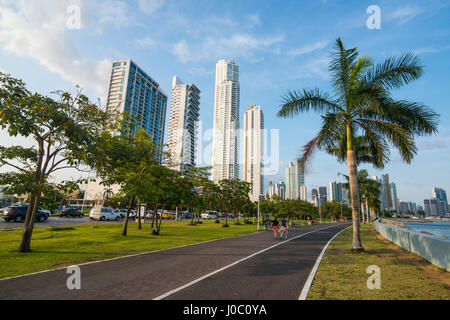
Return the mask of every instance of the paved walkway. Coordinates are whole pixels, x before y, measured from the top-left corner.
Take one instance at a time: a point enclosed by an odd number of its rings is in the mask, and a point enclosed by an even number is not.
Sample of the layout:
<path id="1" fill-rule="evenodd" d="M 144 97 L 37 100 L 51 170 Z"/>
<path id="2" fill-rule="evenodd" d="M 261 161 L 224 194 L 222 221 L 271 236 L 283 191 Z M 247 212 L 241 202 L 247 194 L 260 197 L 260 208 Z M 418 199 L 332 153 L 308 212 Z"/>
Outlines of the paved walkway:
<path id="1" fill-rule="evenodd" d="M 157 298 L 176 299 L 297 299 L 316 260 L 326 243 L 337 233 L 350 224 L 322 224 L 291 229 L 289 235 L 290 241 L 273 240 L 272 233 L 266 232 L 230 238 L 189 246 L 96 263 L 81 265 L 81 290 L 68 290 L 66 284 L 67 279 L 70 275 L 63 269 L 10 279 L 0 280 L 0 299 L 153 299 Z M 222 268 L 225 269 L 191 285 L 186 285 Z"/>

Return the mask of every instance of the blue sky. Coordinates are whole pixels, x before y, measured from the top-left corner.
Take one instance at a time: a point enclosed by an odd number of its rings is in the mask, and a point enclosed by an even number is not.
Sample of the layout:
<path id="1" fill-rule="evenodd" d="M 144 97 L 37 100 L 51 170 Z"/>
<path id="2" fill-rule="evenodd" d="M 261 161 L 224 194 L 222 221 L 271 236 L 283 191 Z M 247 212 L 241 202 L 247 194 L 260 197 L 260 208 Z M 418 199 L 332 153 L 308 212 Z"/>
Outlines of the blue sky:
<path id="1" fill-rule="evenodd" d="M 400 200 L 419 202 L 431 196 L 431 188 L 438 185 L 450 192 L 450 110 L 450 1 L 341 1 L 333 0 L 311 1 L 225 1 L 141 0 L 131 1 L 109 0 L 50 0 L 16 1 L 2 0 L 0 4 L 0 69 L 24 80 L 32 90 L 47 94 L 56 89 L 73 90 L 75 84 L 81 85 L 92 100 L 104 99 L 111 60 L 131 58 L 159 83 L 164 91 L 170 93 L 171 79 L 175 74 L 188 83 L 195 83 L 201 90 L 201 119 L 205 129 L 212 127 L 215 62 L 223 58 L 233 58 L 240 66 L 241 104 L 241 120 L 248 104 L 261 105 L 265 114 L 265 128 L 280 130 L 280 169 L 278 175 L 266 177 L 266 182 L 284 180 L 284 167 L 300 153 L 302 146 L 314 136 L 320 126 L 320 117 L 316 114 L 305 114 L 293 119 L 276 119 L 282 96 L 289 90 L 318 87 L 330 92 L 327 70 L 329 52 L 336 38 L 341 37 L 347 47 L 357 46 L 361 53 L 380 61 L 388 57 L 406 52 L 416 52 L 425 66 L 425 75 L 410 86 L 394 92 L 396 97 L 419 101 L 430 106 L 441 115 L 439 135 L 417 138 L 419 153 L 410 165 L 404 164 L 394 150 L 389 165 L 382 171 L 367 167 L 371 175 L 390 174 L 391 180 L 396 182 Z M 342 180 L 336 173 L 346 171 L 346 165 L 337 164 L 334 158 L 320 152 L 315 155 L 312 171 L 306 178 L 306 186 L 328 185 L 331 180 Z M 370 4 L 381 8 L 381 29 L 369 30 L 365 24 L 369 15 L 365 11 Z M 70 16 L 67 11 L 71 4 L 80 7 L 81 29 L 69 29 L 66 24 Z M 2 145 L 17 143 L 27 144 L 26 139 L 11 140 L 3 130 L 0 135 Z"/>

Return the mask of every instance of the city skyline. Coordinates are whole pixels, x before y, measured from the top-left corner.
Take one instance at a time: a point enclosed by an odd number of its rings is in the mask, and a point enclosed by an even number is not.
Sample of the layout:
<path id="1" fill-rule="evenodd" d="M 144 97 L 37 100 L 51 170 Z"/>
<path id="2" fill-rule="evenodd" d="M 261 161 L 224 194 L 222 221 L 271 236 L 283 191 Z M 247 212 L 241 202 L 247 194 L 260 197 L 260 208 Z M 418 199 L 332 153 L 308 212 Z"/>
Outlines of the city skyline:
<path id="1" fill-rule="evenodd" d="M 395 54 L 413 51 L 419 55 L 425 68 L 425 77 L 407 88 L 395 92 L 395 96 L 419 101 L 429 105 L 441 114 L 440 135 L 417 139 L 419 152 L 410 166 L 401 162 L 395 151 L 391 153 L 391 162 L 381 171 L 362 165 L 361 169 L 368 168 L 370 175 L 394 172 L 400 200 L 419 202 L 430 196 L 430 189 L 437 185 L 449 190 L 450 173 L 443 169 L 450 154 L 448 139 L 450 135 L 447 105 L 450 97 L 445 88 L 450 72 L 448 65 L 449 35 L 445 22 L 449 15 L 449 6 L 433 0 L 425 6 L 413 2 L 406 10 L 400 1 L 380 1 L 382 16 L 382 29 L 369 31 L 366 26 L 366 4 L 351 1 L 347 4 L 294 2 L 287 3 L 283 6 L 267 3 L 255 9 L 255 3 L 211 4 L 206 15 L 193 8 L 177 9 L 173 2 L 167 1 L 151 12 L 136 7 L 135 17 L 105 16 L 119 11 L 97 10 L 98 3 L 79 2 L 83 7 L 83 18 L 80 29 L 69 29 L 65 24 L 66 11 L 62 1 L 54 3 L 55 8 L 37 10 L 38 4 L 28 4 L 30 10 L 25 10 L 24 4 L 6 1 L 0 6 L 2 35 L 0 41 L 1 70 L 23 79 L 31 89 L 46 94 L 57 89 L 74 91 L 74 84 L 79 84 L 94 102 L 100 97 L 104 106 L 107 79 L 112 61 L 131 58 L 149 74 L 157 79 L 163 91 L 170 92 L 172 76 L 176 74 L 197 84 L 202 91 L 202 109 L 200 120 L 206 128 L 213 124 L 214 66 L 218 59 L 233 58 L 240 66 L 241 105 L 252 103 L 264 106 L 266 117 L 266 129 L 280 129 L 280 164 L 277 176 L 265 176 L 266 181 L 282 181 L 287 164 L 298 156 L 307 138 L 316 132 L 320 119 L 318 115 L 307 114 L 292 120 L 282 120 L 275 117 L 282 96 L 287 90 L 318 86 L 326 90 L 329 86 L 327 75 L 328 53 L 335 38 L 341 36 L 348 46 L 358 46 L 362 54 L 367 54 L 377 61 Z M 311 185 L 326 185 L 341 172 L 346 173 L 346 165 L 336 163 L 335 159 L 321 152 L 315 155 L 313 167 L 307 178 Z M 296 26 L 271 16 L 291 16 L 290 12 L 300 12 L 301 20 Z M 320 11 L 321 18 L 329 21 L 329 25 L 317 29 L 311 23 Z M 40 12 L 54 33 L 47 33 L 39 19 L 32 18 Z M 8 35 L 15 35 L 28 41 L 13 43 Z M 12 140 L 3 130 L 0 137 L 7 144 Z M 198 29 L 189 27 L 190 20 L 198 21 Z M 131 5 L 125 3 L 126 12 L 130 13 Z M 34 30 L 33 36 L 28 34 L 27 30 Z M 163 19 L 177 17 L 167 22 Z M 158 32 L 151 31 L 158 25 Z M 244 115 L 240 109 L 239 119 Z"/>

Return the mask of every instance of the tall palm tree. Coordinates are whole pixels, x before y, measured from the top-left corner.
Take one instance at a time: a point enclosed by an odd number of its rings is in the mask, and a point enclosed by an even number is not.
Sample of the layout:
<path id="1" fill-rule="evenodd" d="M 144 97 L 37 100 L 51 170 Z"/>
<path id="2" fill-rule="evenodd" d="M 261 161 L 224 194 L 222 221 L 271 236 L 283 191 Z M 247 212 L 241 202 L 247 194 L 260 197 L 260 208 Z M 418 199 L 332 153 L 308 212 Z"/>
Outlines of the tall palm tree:
<path id="1" fill-rule="evenodd" d="M 368 56 L 360 56 L 357 48 L 346 49 L 338 37 L 331 54 L 329 68 L 333 90 L 333 96 L 316 89 L 289 92 L 283 99 L 283 103 L 278 113 L 279 117 L 291 117 L 311 110 L 322 114 L 322 126 L 318 134 L 304 146 L 301 165 L 307 169 L 315 150 L 328 151 L 330 147 L 346 151 L 346 158 L 350 182 L 350 192 L 352 201 L 353 233 L 352 250 L 357 251 L 363 250 L 359 229 L 359 191 L 357 177 L 357 156 L 353 145 L 355 137 L 364 136 L 367 145 L 379 155 L 389 156 L 388 144 L 395 147 L 404 161 L 410 163 L 417 152 L 417 148 L 414 140 L 414 136 L 437 133 L 438 115 L 428 107 L 420 103 L 394 99 L 391 95 L 392 90 L 403 86 L 419 78 L 423 73 L 423 69 L 417 56 L 408 53 L 397 57 L 389 58 L 376 66 Z"/>

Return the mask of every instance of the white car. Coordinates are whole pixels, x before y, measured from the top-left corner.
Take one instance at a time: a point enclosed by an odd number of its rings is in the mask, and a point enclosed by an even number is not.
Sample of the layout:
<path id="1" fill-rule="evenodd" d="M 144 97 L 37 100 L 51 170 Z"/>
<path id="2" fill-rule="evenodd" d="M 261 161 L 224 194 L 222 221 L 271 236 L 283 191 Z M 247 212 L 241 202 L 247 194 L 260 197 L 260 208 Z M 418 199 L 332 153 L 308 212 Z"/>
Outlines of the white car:
<path id="1" fill-rule="evenodd" d="M 95 209 L 92 209 L 90 213 L 90 219 L 95 220 L 105 221 L 106 220 L 111 220 L 118 221 L 120 218 L 120 214 L 115 212 L 117 211 L 112 208 L 101 208 L 101 212 L 99 213 L 97 212 L 96 214 Z"/>

